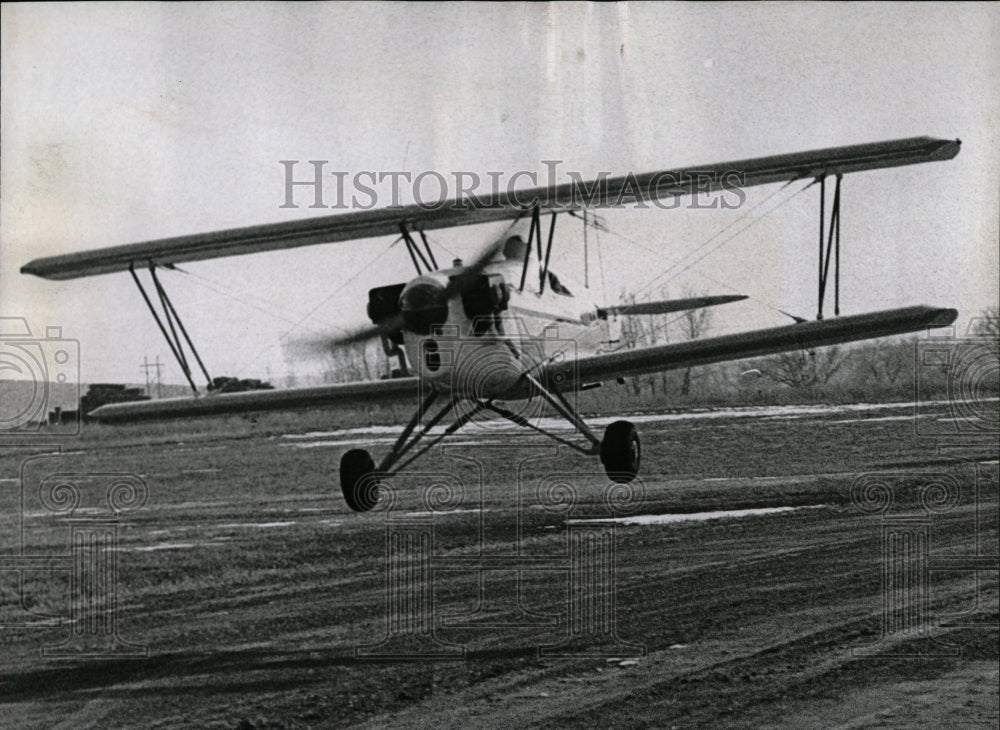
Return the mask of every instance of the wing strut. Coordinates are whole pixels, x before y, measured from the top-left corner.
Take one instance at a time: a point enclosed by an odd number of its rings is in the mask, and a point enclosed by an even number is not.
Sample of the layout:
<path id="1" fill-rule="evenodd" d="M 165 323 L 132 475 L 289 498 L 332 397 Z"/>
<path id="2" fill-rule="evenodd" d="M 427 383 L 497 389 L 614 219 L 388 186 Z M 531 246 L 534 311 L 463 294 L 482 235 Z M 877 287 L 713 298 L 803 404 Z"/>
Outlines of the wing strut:
<path id="1" fill-rule="evenodd" d="M 540 295 L 544 293 L 545 284 L 548 277 L 548 272 L 550 257 L 553 241 L 557 212 L 552 213 L 546 249 L 544 259 L 544 264 L 542 264 L 540 255 L 541 272 L 540 270 L 540 282 L 539 293 Z M 539 238 L 539 250 L 542 243 Z"/>
<path id="2" fill-rule="evenodd" d="M 537 203 L 531 208 L 531 221 L 529 231 L 529 236 L 525 250 L 524 259 L 518 291 L 523 292 L 526 281 L 531 253 L 532 243 L 536 246 L 539 265 L 539 294 L 544 293 L 545 283 L 548 277 L 549 262 L 553 243 L 557 212 L 552 210 L 547 242 L 543 251 L 542 231 L 540 220 L 541 211 Z"/>
<path id="3" fill-rule="evenodd" d="M 439 268 L 425 232 L 421 229 L 417 229 L 427 255 L 426 258 L 414 239 L 405 222 L 400 222 L 399 227 L 401 235 L 411 259 L 415 267 L 418 276 L 422 274 L 421 263 L 428 272 Z"/>
<path id="4" fill-rule="evenodd" d="M 399 225 L 400 232 L 418 276 L 423 274 L 420 263 L 422 262 L 424 267 L 428 272 L 433 270 L 431 264 L 424 256 L 419 247 L 413 239 L 411 234 L 405 223 L 401 222 Z M 427 240 L 422 231 L 420 231 L 424 243 L 427 248 L 427 252 L 433 263 L 433 258 Z M 438 268 L 434 262 L 434 269 Z"/>
<path id="5" fill-rule="evenodd" d="M 826 214 L 825 191 L 825 175 L 819 178 L 820 190 L 818 293 L 817 320 L 823 320 L 823 309 L 826 286 L 828 281 L 831 256 L 831 250 L 834 256 L 834 316 L 840 316 L 839 295 L 840 243 L 840 197 L 842 175 L 837 173 L 829 225 L 829 233 L 826 239 L 826 249 L 824 255 L 824 227 Z"/>
<path id="6" fill-rule="evenodd" d="M 532 243 L 536 240 L 536 229 L 537 231 L 537 240 L 540 240 L 541 235 L 540 222 L 540 210 L 537 204 L 532 208 L 531 217 L 531 221 L 529 229 L 529 238 L 525 250 L 523 265 L 518 291 L 523 292 L 526 281 L 526 277 L 530 259 Z M 540 246 L 539 242 L 539 258 L 541 257 Z"/>
<path id="7" fill-rule="evenodd" d="M 435 270 L 439 268 L 426 235 L 422 229 L 417 229 L 423 243 L 425 249 L 432 265 Z"/>
<path id="8" fill-rule="evenodd" d="M 164 288 L 157 277 L 154 264 L 150 264 L 149 269 L 163 312 L 163 318 L 168 323 L 165 327 L 152 302 L 136 273 L 133 265 L 129 265 L 129 271 L 154 319 L 191 387 L 195 394 L 200 394 L 193 380 L 191 370 L 180 335 L 182 335 L 206 379 L 209 390 L 212 386 L 212 381 L 194 345 Z"/>

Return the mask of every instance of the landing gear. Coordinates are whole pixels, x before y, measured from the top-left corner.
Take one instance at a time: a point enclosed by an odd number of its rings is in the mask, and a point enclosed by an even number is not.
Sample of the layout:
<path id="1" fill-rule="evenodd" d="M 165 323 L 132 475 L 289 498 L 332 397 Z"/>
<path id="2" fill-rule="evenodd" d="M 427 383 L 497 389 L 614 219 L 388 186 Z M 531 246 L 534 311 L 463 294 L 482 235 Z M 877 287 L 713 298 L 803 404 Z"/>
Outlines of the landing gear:
<path id="1" fill-rule="evenodd" d="M 340 479 L 343 495 L 349 508 L 358 512 L 368 511 L 375 507 L 379 498 L 379 485 L 374 462 L 367 450 L 353 449 L 345 453 L 341 459 L 340 466 Z"/>
<path id="2" fill-rule="evenodd" d="M 606 428 L 600 449 L 600 458 L 605 467 L 609 479 L 617 483 L 629 483 L 635 478 L 640 468 L 641 456 L 641 449 L 639 437 L 635 426 L 630 421 L 615 421 Z"/>
<path id="3" fill-rule="evenodd" d="M 458 400 L 455 396 L 414 434 L 415 429 L 420 425 L 424 414 L 437 397 L 437 392 L 432 391 L 425 396 L 416 412 L 396 441 L 390 451 L 376 466 L 367 450 L 353 449 L 343 455 L 340 465 L 341 488 L 346 502 L 351 509 L 357 511 L 370 511 L 379 501 L 379 483 L 390 478 L 425 453 L 442 440 L 459 429 L 487 406 L 483 403 L 478 403 L 416 453 L 404 461 L 402 457 L 454 408 Z"/>
<path id="4" fill-rule="evenodd" d="M 616 421 L 606 428 L 603 440 L 598 438 L 556 388 L 545 386 L 528 372 L 522 376 L 531 391 L 538 395 L 573 426 L 589 443 L 589 448 L 575 443 L 558 434 L 547 431 L 539 425 L 488 400 L 472 399 L 472 407 L 421 448 L 407 458 L 403 458 L 420 440 L 456 406 L 460 397 L 453 394 L 447 404 L 425 422 L 423 417 L 439 394 L 435 391 L 429 392 L 388 453 L 377 466 L 367 451 L 354 448 L 343 455 L 340 465 L 341 486 L 345 500 L 352 510 L 361 512 L 373 509 L 379 501 L 379 483 L 390 479 L 441 441 L 461 428 L 483 410 L 492 411 L 519 425 L 541 433 L 587 456 L 599 455 L 610 479 L 618 483 L 627 483 L 636 478 L 640 464 L 640 441 L 634 425 L 626 421 Z"/>

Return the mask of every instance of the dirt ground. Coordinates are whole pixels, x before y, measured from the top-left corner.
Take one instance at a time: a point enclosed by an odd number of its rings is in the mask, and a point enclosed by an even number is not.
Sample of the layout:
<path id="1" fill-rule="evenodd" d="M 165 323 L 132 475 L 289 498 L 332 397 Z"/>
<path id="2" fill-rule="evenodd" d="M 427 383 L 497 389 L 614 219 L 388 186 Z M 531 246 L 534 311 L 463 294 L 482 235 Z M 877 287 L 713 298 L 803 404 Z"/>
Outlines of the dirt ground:
<path id="1" fill-rule="evenodd" d="M 394 481 L 377 510 L 361 515 L 348 512 L 336 488 L 339 454 L 359 445 L 383 454 L 398 428 L 262 435 L 249 424 L 243 435 L 151 435 L 69 440 L 53 448 L 0 450 L 0 728 L 606 727 L 995 728 L 998 723 L 998 476 L 996 436 L 964 430 L 945 405 L 914 411 L 913 406 L 745 409 L 636 417 L 644 446 L 643 476 L 630 489 L 614 488 L 601 474 L 597 460 L 495 424 L 473 424 Z M 792 508 L 724 517 L 705 512 Z M 610 521 L 641 516 L 651 524 Z"/>

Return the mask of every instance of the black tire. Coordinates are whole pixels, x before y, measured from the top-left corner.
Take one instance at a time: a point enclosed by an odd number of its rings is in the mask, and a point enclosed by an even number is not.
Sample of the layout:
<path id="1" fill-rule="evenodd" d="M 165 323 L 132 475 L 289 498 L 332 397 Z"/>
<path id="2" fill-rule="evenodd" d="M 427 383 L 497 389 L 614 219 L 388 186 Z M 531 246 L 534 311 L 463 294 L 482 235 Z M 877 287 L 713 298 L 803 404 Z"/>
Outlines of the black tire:
<path id="1" fill-rule="evenodd" d="M 369 511 L 377 505 L 379 497 L 379 481 L 375 473 L 375 464 L 367 450 L 357 449 L 348 450 L 342 457 L 340 464 L 340 482 L 344 498 L 349 508 L 354 511 L 361 512 Z"/>
<path id="2" fill-rule="evenodd" d="M 624 421 L 615 421 L 607 427 L 601 444 L 600 457 L 609 478 L 616 483 L 629 483 L 636 477 L 639 471 L 641 460 L 641 446 L 637 430 L 632 422 Z"/>

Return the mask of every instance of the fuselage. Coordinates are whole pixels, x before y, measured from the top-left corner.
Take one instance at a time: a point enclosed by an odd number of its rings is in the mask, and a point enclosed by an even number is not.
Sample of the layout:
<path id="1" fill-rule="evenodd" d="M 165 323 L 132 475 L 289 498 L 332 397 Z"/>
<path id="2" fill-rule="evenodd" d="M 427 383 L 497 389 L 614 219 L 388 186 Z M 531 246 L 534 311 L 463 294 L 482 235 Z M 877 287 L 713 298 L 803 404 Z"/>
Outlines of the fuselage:
<path id="1" fill-rule="evenodd" d="M 402 340 L 407 360 L 414 373 L 437 390 L 477 399 L 525 397 L 524 373 L 538 370 L 552 358 L 577 358 L 576 348 L 584 331 L 597 329 L 596 304 L 590 300 L 586 289 L 548 272 L 542 287 L 538 270 L 528 272 L 523 290 L 519 290 L 523 262 L 509 259 L 490 262 L 475 276 L 480 277 L 473 286 L 458 287 L 454 282 L 464 271 L 459 261 L 454 268 L 426 273 L 409 281 L 399 295 L 403 319 Z"/>

